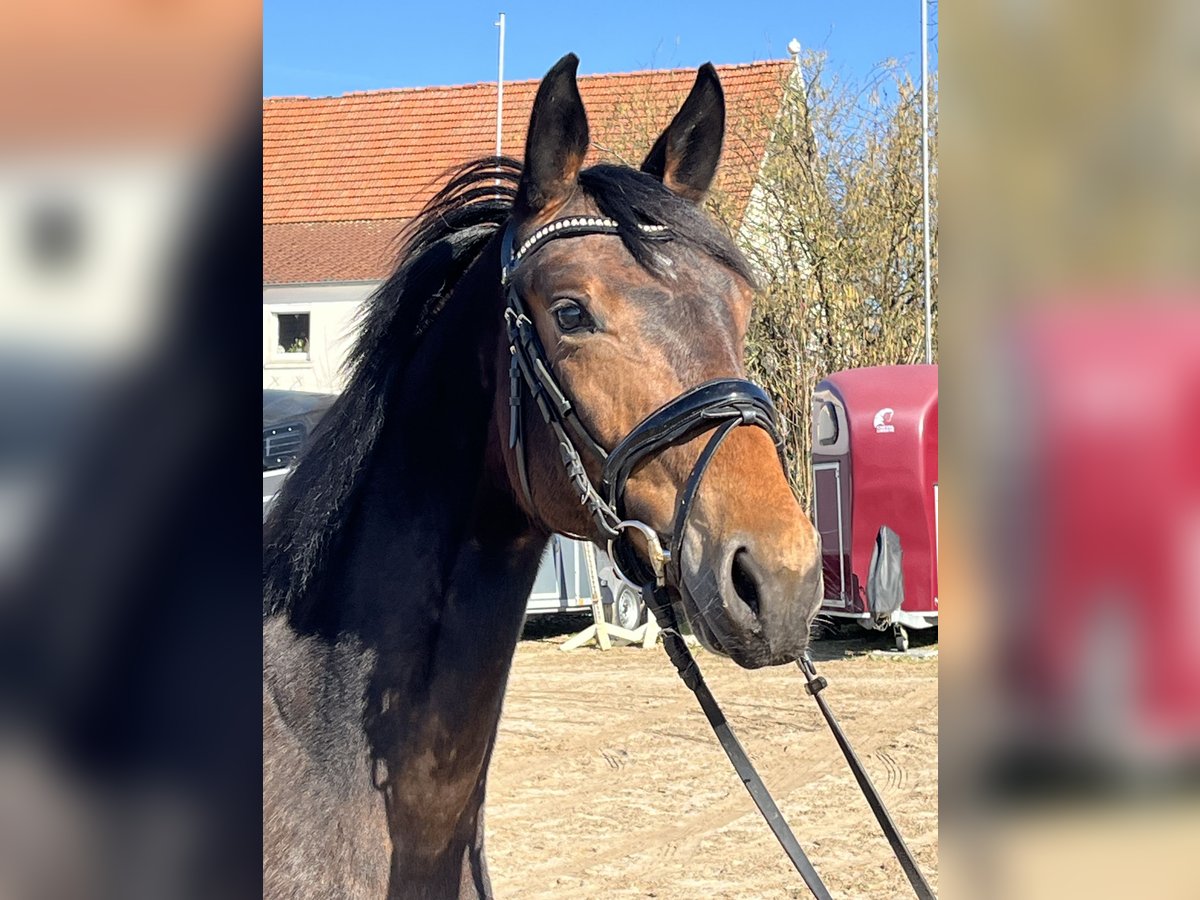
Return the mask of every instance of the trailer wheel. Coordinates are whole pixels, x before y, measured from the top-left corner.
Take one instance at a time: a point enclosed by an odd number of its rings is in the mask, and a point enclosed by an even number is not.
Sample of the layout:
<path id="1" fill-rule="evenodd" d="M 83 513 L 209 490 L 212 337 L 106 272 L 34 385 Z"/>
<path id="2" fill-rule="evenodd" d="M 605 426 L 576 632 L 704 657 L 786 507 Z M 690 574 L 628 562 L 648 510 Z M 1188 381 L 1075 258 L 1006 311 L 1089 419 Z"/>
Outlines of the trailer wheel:
<path id="1" fill-rule="evenodd" d="M 645 622 L 647 610 L 639 593 L 629 585 L 621 584 L 617 589 L 612 603 L 605 608 L 609 623 L 631 631 L 637 628 Z"/>
<path id="2" fill-rule="evenodd" d="M 898 624 L 894 626 L 894 638 L 897 651 L 903 653 L 908 651 L 910 645 L 907 631 L 903 625 Z"/>

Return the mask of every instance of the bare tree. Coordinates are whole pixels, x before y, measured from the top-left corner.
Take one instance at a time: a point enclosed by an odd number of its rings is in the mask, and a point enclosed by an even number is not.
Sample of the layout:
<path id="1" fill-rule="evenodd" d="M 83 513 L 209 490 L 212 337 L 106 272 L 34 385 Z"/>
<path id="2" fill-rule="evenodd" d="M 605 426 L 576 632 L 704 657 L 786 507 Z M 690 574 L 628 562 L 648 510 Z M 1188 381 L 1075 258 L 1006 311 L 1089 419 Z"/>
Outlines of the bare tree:
<path id="1" fill-rule="evenodd" d="M 714 197 L 714 211 L 736 229 L 739 241 L 761 275 L 761 289 L 747 342 L 749 372 L 774 396 L 787 431 L 787 464 L 792 485 L 807 509 L 811 499 L 811 397 L 816 383 L 827 374 L 845 368 L 922 362 L 924 346 L 920 88 L 894 62 L 880 67 L 864 85 L 851 84 L 827 72 L 824 54 L 808 53 L 783 88 L 784 101 L 772 124 L 772 137 L 749 202 L 739 223 L 729 197 Z M 937 319 L 936 236 L 936 168 L 931 169 L 931 238 L 935 250 L 931 275 L 934 323 Z M 936 159 L 936 86 L 931 84 L 931 161 Z"/>

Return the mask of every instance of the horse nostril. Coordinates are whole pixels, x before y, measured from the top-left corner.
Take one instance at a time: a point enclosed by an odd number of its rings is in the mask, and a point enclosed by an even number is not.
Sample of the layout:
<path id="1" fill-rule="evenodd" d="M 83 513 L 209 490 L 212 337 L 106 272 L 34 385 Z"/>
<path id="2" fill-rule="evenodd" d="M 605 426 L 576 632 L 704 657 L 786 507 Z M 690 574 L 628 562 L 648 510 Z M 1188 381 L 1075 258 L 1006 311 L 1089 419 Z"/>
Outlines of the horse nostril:
<path id="1" fill-rule="evenodd" d="M 749 552 L 743 547 L 733 555 L 731 576 L 734 589 L 737 595 L 757 618 L 759 614 L 759 601 L 760 597 L 758 582 L 748 567 Z"/>

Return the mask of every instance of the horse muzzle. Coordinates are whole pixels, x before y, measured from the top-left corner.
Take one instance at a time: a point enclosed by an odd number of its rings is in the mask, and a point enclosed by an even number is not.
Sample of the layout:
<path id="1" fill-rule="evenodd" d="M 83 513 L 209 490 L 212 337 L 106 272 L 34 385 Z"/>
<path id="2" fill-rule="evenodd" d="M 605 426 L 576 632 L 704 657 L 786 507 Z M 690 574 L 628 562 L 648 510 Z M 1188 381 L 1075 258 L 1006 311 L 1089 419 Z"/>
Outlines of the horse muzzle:
<path id="1" fill-rule="evenodd" d="M 708 650 L 728 656 L 746 669 L 797 661 L 808 647 L 811 623 L 821 602 L 821 574 L 819 566 L 797 568 L 769 560 L 764 552 L 756 553 L 753 541 L 740 536 L 708 546 L 691 532 L 685 542 L 686 551 L 680 563 L 677 592 L 682 613 L 695 635 Z"/>

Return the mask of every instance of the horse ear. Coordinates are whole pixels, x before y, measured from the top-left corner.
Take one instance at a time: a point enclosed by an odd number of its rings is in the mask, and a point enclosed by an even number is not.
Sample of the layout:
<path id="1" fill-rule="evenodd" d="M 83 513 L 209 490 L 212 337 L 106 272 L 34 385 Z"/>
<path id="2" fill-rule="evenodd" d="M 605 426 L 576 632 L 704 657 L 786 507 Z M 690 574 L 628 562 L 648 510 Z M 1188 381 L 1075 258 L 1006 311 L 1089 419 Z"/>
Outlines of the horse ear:
<path id="1" fill-rule="evenodd" d="M 543 78 L 534 101 L 525 148 L 525 164 L 518 190 L 517 206 L 521 213 L 531 215 L 565 201 L 573 190 L 589 146 L 589 132 L 586 114 L 576 83 L 578 57 L 572 53 L 561 58 Z"/>
<path id="2" fill-rule="evenodd" d="M 698 71 L 694 85 L 679 111 L 658 139 L 642 164 L 641 170 L 658 178 L 673 192 L 696 203 L 702 201 L 714 179 L 721 154 L 725 124 L 725 107 L 723 93 L 716 71 L 711 63 L 705 63 Z"/>

